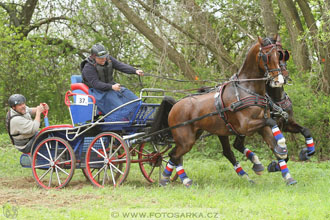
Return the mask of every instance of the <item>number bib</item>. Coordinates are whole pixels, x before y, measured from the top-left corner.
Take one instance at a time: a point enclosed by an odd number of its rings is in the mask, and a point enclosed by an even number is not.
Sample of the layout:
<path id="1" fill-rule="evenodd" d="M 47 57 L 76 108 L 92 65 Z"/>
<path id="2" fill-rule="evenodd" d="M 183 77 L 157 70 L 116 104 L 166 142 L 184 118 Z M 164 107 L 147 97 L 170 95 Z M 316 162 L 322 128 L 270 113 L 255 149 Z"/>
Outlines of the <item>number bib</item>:
<path id="1" fill-rule="evenodd" d="M 86 95 L 76 95 L 76 103 L 74 104 L 78 105 L 82 105 L 87 106 L 88 104 L 88 96 Z"/>

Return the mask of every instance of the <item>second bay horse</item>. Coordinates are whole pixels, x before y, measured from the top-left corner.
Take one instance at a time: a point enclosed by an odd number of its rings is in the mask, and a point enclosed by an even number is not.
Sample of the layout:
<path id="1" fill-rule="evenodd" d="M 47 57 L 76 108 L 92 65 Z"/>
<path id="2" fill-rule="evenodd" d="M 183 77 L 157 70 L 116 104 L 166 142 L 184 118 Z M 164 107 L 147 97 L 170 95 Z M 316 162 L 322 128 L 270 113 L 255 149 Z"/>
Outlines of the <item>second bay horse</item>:
<path id="1" fill-rule="evenodd" d="M 246 58 L 238 73 L 233 76 L 230 81 L 223 84 L 216 91 L 201 95 L 188 97 L 181 100 L 174 105 L 169 114 L 168 123 L 170 127 L 182 124 L 184 125 L 171 130 L 176 145 L 169 154 L 170 159 L 162 175 L 160 185 L 164 186 L 169 182 L 173 169 L 176 169 L 177 173 L 185 186 L 189 187 L 192 183 L 192 181 L 185 172 L 182 165 L 182 158 L 184 154 L 190 151 L 196 141 L 203 131 L 218 135 L 224 149 L 225 156 L 229 159 L 231 157 L 225 153 L 231 153 L 228 135 L 249 136 L 256 132 L 260 133 L 275 155 L 279 162 L 283 178 L 289 186 L 297 182 L 291 177 L 285 161 L 287 157 L 287 151 L 284 138 L 277 126 L 275 121 L 269 117 L 268 101 L 265 96 L 266 90 L 266 81 L 268 81 L 272 87 L 280 87 L 284 84 L 284 80 L 281 70 L 279 60 L 279 55 L 276 48 L 276 44 L 271 43 L 278 38 L 276 35 L 274 39 L 268 38 L 261 39 L 259 36 L 257 42 L 249 50 Z M 251 152 L 245 152 L 251 155 L 251 159 L 255 165 L 254 167 L 256 172 L 263 168 L 257 157 Z M 242 176 L 249 178 L 237 161 L 231 161 L 237 173 Z M 202 119 L 185 124 L 185 122 L 190 121 L 197 118 Z"/>

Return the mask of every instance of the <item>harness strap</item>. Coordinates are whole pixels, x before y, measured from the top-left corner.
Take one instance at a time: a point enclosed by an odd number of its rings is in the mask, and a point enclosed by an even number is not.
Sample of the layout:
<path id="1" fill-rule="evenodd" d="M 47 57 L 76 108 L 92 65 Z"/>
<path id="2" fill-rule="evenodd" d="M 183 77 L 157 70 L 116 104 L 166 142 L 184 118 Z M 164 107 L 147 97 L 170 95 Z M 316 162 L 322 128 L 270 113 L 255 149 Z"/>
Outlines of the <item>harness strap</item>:
<path id="1" fill-rule="evenodd" d="M 285 93 L 285 98 L 278 102 L 275 103 L 280 106 L 283 110 L 285 110 L 291 106 L 292 106 L 292 102 L 288 95 Z"/>
<path id="2" fill-rule="evenodd" d="M 222 86 L 219 87 L 219 91 L 215 96 L 215 106 L 220 117 L 224 120 L 225 124 L 229 131 L 236 135 L 241 136 L 245 136 L 240 134 L 234 129 L 234 128 L 231 123 L 229 123 L 227 118 L 226 111 L 232 111 L 232 106 L 228 107 L 224 107 L 224 104 L 222 100 L 222 94 L 224 90 L 224 87 L 229 83 L 227 83 Z"/>
<path id="3" fill-rule="evenodd" d="M 287 121 L 289 116 L 288 114 L 285 110 L 292 105 L 292 103 L 289 97 L 285 94 L 286 95 L 284 99 L 278 102 L 273 101 L 273 100 L 267 93 L 266 96 L 268 98 L 269 104 L 271 110 L 271 114 L 276 117 L 276 116 L 280 116 L 284 118 L 286 122 Z"/>
<path id="4" fill-rule="evenodd" d="M 228 122 L 228 119 L 226 113 L 227 111 L 236 112 L 242 110 L 251 106 L 257 106 L 262 108 L 267 109 L 268 103 L 268 102 L 267 98 L 256 93 L 240 85 L 236 82 L 234 82 L 235 94 L 237 98 L 236 102 L 231 103 L 229 107 L 225 107 L 225 106 L 222 99 L 222 95 L 225 87 L 228 83 L 225 84 L 219 87 L 219 91 L 215 96 L 215 106 L 217 110 L 219 115 L 224 121 L 229 131 L 236 135 L 241 136 L 245 136 L 240 134 L 234 129 L 234 128 L 231 123 Z M 239 88 L 248 93 L 252 95 L 243 98 L 240 98 L 238 92 L 237 88 Z M 266 111 L 265 112 L 265 117 L 266 115 Z"/>
<path id="5" fill-rule="evenodd" d="M 142 137 L 137 138 L 137 141 L 143 141 L 145 137 L 146 138 L 149 137 L 162 133 L 166 131 L 180 127 L 193 123 L 193 122 L 201 120 L 207 117 L 213 116 L 218 114 L 218 111 L 215 111 L 201 116 L 196 118 L 190 119 L 192 120 L 185 121 L 181 123 L 174 126 L 165 128 L 158 131 L 153 132 L 142 136 Z"/>

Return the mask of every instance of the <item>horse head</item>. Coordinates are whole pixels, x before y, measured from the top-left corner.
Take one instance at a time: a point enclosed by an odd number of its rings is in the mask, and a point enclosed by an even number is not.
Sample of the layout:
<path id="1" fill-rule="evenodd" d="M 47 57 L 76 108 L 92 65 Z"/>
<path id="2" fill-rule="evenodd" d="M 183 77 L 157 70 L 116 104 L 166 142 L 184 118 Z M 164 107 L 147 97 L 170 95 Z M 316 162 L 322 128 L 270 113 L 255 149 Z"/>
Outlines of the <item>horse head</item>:
<path id="1" fill-rule="evenodd" d="M 276 43 L 278 38 L 278 34 L 277 36 L 276 34 L 274 38 L 265 37 L 267 38 L 262 39 L 258 36 L 259 47 L 259 51 L 257 60 L 259 61 L 258 63 L 259 67 L 264 73 L 264 77 L 266 77 L 268 82 L 271 87 L 282 87 L 285 82 L 282 71 L 281 72 L 280 63 L 281 53 L 278 52 Z"/>
<path id="2" fill-rule="evenodd" d="M 289 73 L 286 67 L 287 66 L 286 62 L 289 60 L 290 56 L 288 50 L 284 50 L 282 47 L 281 40 L 279 36 L 278 34 L 276 42 L 277 50 L 279 54 L 280 66 L 283 76 L 286 82 L 289 77 Z"/>

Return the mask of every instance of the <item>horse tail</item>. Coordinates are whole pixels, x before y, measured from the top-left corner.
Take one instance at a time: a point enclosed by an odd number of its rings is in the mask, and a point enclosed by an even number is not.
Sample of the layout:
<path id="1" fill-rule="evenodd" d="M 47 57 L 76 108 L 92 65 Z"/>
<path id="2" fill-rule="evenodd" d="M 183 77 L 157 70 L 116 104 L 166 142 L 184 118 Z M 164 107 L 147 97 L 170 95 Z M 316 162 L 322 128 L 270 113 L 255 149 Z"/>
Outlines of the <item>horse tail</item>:
<path id="1" fill-rule="evenodd" d="M 173 97 L 165 96 L 160 105 L 157 111 L 152 124 L 149 132 L 152 133 L 169 127 L 168 122 L 168 115 L 176 101 Z M 172 138 L 171 130 L 167 130 L 162 133 L 161 134 L 152 136 L 153 141 L 157 141 L 156 142 L 165 140 L 163 139 L 166 138 Z"/>

